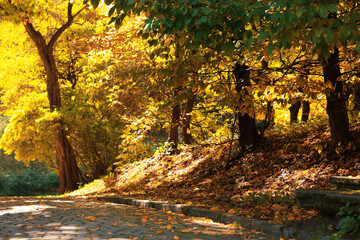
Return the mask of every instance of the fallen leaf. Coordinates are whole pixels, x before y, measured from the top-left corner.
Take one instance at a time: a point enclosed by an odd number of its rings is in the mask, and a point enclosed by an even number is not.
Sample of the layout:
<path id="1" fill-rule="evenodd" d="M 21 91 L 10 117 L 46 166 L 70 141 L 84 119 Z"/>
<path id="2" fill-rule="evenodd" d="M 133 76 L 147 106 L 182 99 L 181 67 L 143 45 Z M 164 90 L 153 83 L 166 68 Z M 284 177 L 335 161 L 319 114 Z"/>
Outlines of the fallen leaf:
<path id="1" fill-rule="evenodd" d="M 173 229 L 173 226 L 169 225 L 165 226 L 162 226 L 159 228 L 164 229 Z"/>
<path id="2" fill-rule="evenodd" d="M 33 216 L 29 216 L 28 219 L 29 220 L 33 220 Z"/>
<path id="3" fill-rule="evenodd" d="M 32 229 L 34 227 L 32 226 L 26 226 L 27 229 Z"/>
<path id="4" fill-rule="evenodd" d="M 51 228 L 51 230 L 54 230 L 55 228 L 54 224 Z"/>
<path id="5" fill-rule="evenodd" d="M 95 217 L 93 216 L 87 216 L 89 217 L 84 217 L 83 219 L 91 221 L 94 221 L 95 219 Z"/>
<path id="6" fill-rule="evenodd" d="M 97 231 L 99 228 L 99 226 L 93 229 L 89 228 L 88 229 L 88 230 L 93 231 Z"/>
<path id="7" fill-rule="evenodd" d="M 139 225 L 137 224 L 133 224 L 127 223 L 126 225 L 130 227 L 135 227 Z"/>
<path id="8" fill-rule="evenodd" d="M 37 225 L 38 228 L 42 228 L 46 225 Z"/>
<path id="9" fill-rule="evenodd" d="M 173 239 L 175 240 L 179 240 L 181 239 L 177 236 L 174 236 Z"/>
<path id="10" fill-rule="evenodd" d="M 103 214 L 99 213 L 97 213 L 96 216 L 105 216 Z"/>
<path id="11" fill-rule="evenodd" d="M 211 207 L 210 210 L 213 211 L 223 211 L 225 210 L 218 208 L 220 207 L 215 206 L 213 207 Z"/>
<path id="12" fill-rule="evenodd" d="M 164 232 L 160 231 L 156 231 L 157 234 L 162 234 Z"/>
<path id="13" fill-rule="evenodd" d="M 149 217 L 147 215 L 143 215 L 143 218 L 142 216 L 141 222 L 148 222 L 149 221 Z"/>
<path id="14" fill-rule="evenodd" d="M 110 226 L 111 225 L 112 226 L 116 226 L 119 225 L 115 222 L 111 222 Z"/>
<path id="15" fill-rule="evenodd" d="M 233 209 L 231 209 L 227 212 L 230 214 L 235 214 L 235 210 Z"/>

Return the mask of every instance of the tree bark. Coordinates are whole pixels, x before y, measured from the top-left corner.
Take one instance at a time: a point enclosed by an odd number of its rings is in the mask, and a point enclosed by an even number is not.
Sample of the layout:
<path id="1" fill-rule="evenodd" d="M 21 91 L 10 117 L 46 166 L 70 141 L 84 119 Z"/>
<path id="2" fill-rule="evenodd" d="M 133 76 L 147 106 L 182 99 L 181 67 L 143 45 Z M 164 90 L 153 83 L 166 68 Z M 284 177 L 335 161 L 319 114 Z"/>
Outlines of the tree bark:
<path id="1" fill-rule="evenodd" d="M 189 97 L 184 105 L 184 108 L 182 120 L 182 129 L 181 134 L 183 143 L 186 144 L 191 144 L 192 142 L 192 137 L 190 129 L 191 115 L 191 113 L 193 109 L 196 98 L 196 94 L 192 93 L 190 97 Z"/>
<path id="2" fill-rule="evenodd" d="M 45 39 L 40 32 L 35 29 L 29 19 L 24 19 L 24 26 L 28 34 L 35 44 L 45 69 L 46 75 L 47 95 L 51 112 L 61 108 L 61 96 L 58 78 L 58 71 L 53 52 L 54 45 L 62 33 L 72 24 L 73 20 L 84 8 L 74 15 L 71 12 L 73 4 L 69 2 L 68 7 L 68 21 L 58 29 L 47 44 Z M 56 161 L 59 176 L 61 193 L 74 190 L 78 188 L 79 178 L 80 172 L 77 165 L 74 151 L 66 136 L 63 121 L 60 119 L 53 122 L 55 126 L 55 139 Z"/>
<path id="3" fill-rule="evenodd" d="M 297 100 L 299 101 L 297 101 L 291 105 L 289 109 L 290 111 L 290 123 L 296 123 L 298 120 L 298 115 L 301 105 L 301 101 Z"/>
<path id="4" fill-rule="evenodd" d="M 332 52 L 328 60 L 323 63 L 323 68 L 324 78 L 325 82 L 330 82 L 334 89 L 326 96 L 327 100 L 327 104 L 326 109 L 329 119 L 329 123 L 331 134 L 331 142 L 330 151 L 334 151 L 339 143 L 342 145 L 347 145 L 351 139 L 349 128 L 349 122 L 347 110 L 346 106 L 347 102 L 347 96 L 343 89 L 343 82 L 339 78 L 341 75 L 339 64 L 339 50 L 335 47 L 333 54 Z"/>
<path id="5" fill-rule="evenodd" d="M 181 87 L 178 87 L 173 90 L 174 92 L 174 104 L 172 108 L 172 115 L 169 133 L 168 141 L 170 144 L 170 152 L 171 154 L 175 154 L 177 151 L 178 144 L 179 140 L 179 128 L 181 113 L 181 108 L 180 104 L 176 102 L 176 97 L 178 96 L 181 89 Z"/>
<path id="6" fill-rule="evenodd" d="M 354 110 L 359 111 L 360 111 L 360 82 L 356 82 L 355 84 L 354 93 L 353 92 L 354 96 Z"/>
<path id="7" fill-rule="evenodd" d="M 251 117 L 248 113 L 242 113 L 241 108 L 238 113 L 239 135 L 239 143 L 242 149 L 244 150 L 250 147 L 254 147 L 258 144 L 260 140 L 260 136 L 258 132 L 255 120 L 255 116 Z M 237 63 L 233 69 L 233 73 L 236 79 L 236 89 L 239 94 L 244 89 L 247 96 L 249 94 L 244 87 L 251 86 L 250 77 L 250 72 L 249 67 L 245 65 L 241 65 Z M 239 100 L 242 106 L 244 99 L 240 98 Z"/>
<path id="8" fill-rule="evenodd" d="M 303 107 L 302 105 L 303 108 L 302 117 L 301 121 L 303 122 L 307 122 L 309 118 L 310 110 L 310 102 L 305 100 L 302 103 Z"/>

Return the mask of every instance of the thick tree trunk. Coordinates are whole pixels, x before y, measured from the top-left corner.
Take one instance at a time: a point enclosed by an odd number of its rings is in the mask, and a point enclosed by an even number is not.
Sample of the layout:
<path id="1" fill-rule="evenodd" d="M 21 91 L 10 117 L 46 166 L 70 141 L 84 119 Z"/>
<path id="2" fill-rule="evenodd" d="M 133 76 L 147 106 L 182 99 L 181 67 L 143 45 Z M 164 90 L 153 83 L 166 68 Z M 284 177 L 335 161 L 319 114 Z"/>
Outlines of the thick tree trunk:
<path id="1" fill-rule="evenodd" d="M 341 75 L 339 64 L 339 52 L 337 48 L 335 48 L 329 59 L 323 63 L 323 68 L 324 78 L 325 82 L 330 82 L 334 88 L 327 96 L 327 103 L 326 110 L 329 117 L 329 123 L 331 134 L 331 144 L 330 149 L 332 152 L 336 148 L 339 143 L 342 145 L 347 145 L 351 138 L 349 127 L 349 122 L 347 110 L 346 106 L 347 102 L 347 98 L 346 94 L 343 90 L 343 82 L 338 79 Z"/>
<path id="2" fill-rule="evenodd" d="M 46 75 L 47 93 L 50 109 L 54 111 L 61 108 L 61 96 L 58 78 L 58 71 L 53 52 L 53 48 L 55 43 L 62 33 L 72 24 L 74 17 L 78 15 L 84 8 L 74 15 L 71 14 L 72 4 L 69 0 L 68 9 L 68 21 L 57 30 L 51 38 L 48 44 L 46 43 L 45 39 L 40 32 L 35 29 L 29 20 L 25 20 L 24 23 L 25 28 L 28 34 L 35 44 L 45 69 Z M 79 178 L 80 173 L 76 162 L 76 158 L 72 147 L 65 134 L 63 121 L 59 119 L 53 122 L 55 126 L 55 138 L 56 160 L 60 182 L 60 187 L 61 193 L 74 190 L 78 188 Z"/>
<path id="3" fill-rule="evenodd" d="M 302 102 L 303 106 L 302 118 L 302 122 L 307 122 L 309 118 L 310 110 L 310 102 L 305 100 Z"/>
<path id="4" fill-rule="evenodd" d="M 70 143 L 67 138 L 65 133 L 63 129 L 62 122 L 59 123 L 55 139 L 56 155 L 56 159 L 58 167 L 59 178 L 60 182 L 60 190 L 62 193 L 75 190 L 78 188 L 79 180 L 79 170 L 76 161 L 76 157 L 73 149 Z"/>
<path id="5" fill-rule="evenodd" d="M 197 95 L 193 94 L 187 99 L 187 101 L 184 105 L 182 121 L 182 130 L 181 132 L 182 140 L 184 144 L 191 144 L 192 142 L 192 137 L 190 129 L 191 115 L 191 113 L 193 109 L 196 98 L 196 96 Z"/>
<path id="6" fill-rule="evenodd" d="M 297 101 L 291 105 L 289 109 L 290 113 L 290 123 L 296 123 L 298 120 L 298 115 L 301 105 L 301 101 Z"/>
<path id="7" fill-rule="evenodd" d="M 171 149 L 170 150 L 171 154 L 175 154 L 177 151 L 178 144 L 179 140 L 179 129 L 181 113 L 181 107 L 179 103 L 175 102 L 172 108 L 171 122 L 170 127 L 168 141 L 170 144 Z M 174 89 L 174 101 L 178 95 L 181 89 L 181 87 L 179 87 Z"/>
<path id="8" fill-rule="evenodd" d="M 247 149 L 249 147 L 254 147 L 258 144 L 260 140 L 260 136 L 258 132 L 255 120 L 255 116 L 251 117 L 248 113 L 244 113 L 240 110 L 238 114 L 239 134 L 239 143 L 243 150 Z M 245 94 L 249 94 L 244 87 L 251 86 L 250 77 L 250 72 L 249 67 L 245 65 L 241 65 L 237 63 L 233 70 L 236 80 L 236 90 L 240 93 L 244 88 Z M 242 106 L 244 99 L 239 99 Z"/>

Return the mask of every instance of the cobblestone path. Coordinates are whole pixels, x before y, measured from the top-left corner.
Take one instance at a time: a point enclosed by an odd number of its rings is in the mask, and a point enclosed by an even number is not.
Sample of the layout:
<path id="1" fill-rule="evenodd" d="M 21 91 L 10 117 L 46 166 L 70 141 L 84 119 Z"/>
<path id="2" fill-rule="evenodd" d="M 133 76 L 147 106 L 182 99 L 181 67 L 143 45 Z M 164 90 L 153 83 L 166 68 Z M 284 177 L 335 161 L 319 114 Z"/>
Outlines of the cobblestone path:
<path id="1" fill-rule="evenodd" d="M 198 219 L 168 212 L 119 204 L 82 199 L 50 198 L 45 199 L 35 198 L 0 198 L 0 239 L 120 239 L 172 239 L 176 240 L 185 239 L 233 240 L 246 239 L 277 239 L 271 236 L 244 229 L 231 227 L 226 225 L 214 223 L 203 219 Z"/>

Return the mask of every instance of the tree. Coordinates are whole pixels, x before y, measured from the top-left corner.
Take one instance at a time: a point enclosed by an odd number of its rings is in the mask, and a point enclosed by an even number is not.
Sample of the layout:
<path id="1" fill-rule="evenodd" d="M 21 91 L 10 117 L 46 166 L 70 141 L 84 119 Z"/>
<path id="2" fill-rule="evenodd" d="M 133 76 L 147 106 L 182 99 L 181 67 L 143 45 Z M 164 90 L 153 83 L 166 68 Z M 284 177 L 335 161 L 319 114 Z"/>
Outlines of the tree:
<path id="1" fill-rule="evenodd" d="M 35 17 L 35 13 L 31 11 L 32 4 L 37 4 L 42 8 L 42 2 L 27 3 L 26 5 L 19 4 L 8 1 L 1 6 L 5 16 L 8 16 L 15 13 L 20 15 L 20 20 L 24 26 L 27 33 L 35 45 L 46 73 L 46 80 L 47 94 L 49 105 L 51 111 L 58 111 L 61 107 L 61 96 L 58 75 L 58 71 L 54 55 L 54 48 L 55 44 L 64 31 L 70 27 L 75 19 L 87 6 L 83 7 L 74 14 L 73 13 L 73 9 L 74 3 L 70 0 L 67 5 L 67 21 L 59 27 L 51 36 L 48 43 L 40 31 L 35 29 L 34 23 Z M 79 172 L 74 151 L 66 135 L 63 119 L 59 118 L 53 121 L 55 138 L 56 160 L 60 182 L 60 191 L 63 193 L 67 191 L 71 191 L 77 189 L 79 181 Z"/>
<path id="2" fill-rule="evenodd" d="M 239 130 L 239 136 L 240 134 L 239 140 L 241 148 L 242 146 L 242 151 L 250 147 L 255 147 L 259 143 L 260 139 L 260 135 L 259 135 L 255 121 L 255 114 L 254 110 L 247 110 L 253 108 L 252 101 L 246 98 L 251 98 L 249 91 L 245 88 L 251 86 L 250 77 L 250 72 L 249 67 L 245 65 L 241 65 L 237 63 L 234 68 L 233 72 L 235 76 L 236 80 L 236 89 L 240 96 L 239 103 L 240 101 L 240 108 L 237 114 Z"/>
<path id="3" fill-rule="evenodd" d="M 344 146 L 350 141 L 349 122 L 346 105 L 347 101 L 346 93 L 344 89 L 346 83 L 340 68 L 339 48 L 351 48 L 360 52 L 360 45 L 356 46 L 360 40 L 359 27 L 359 18 L 360 14 L 359 5 L 356 1 L 335 1 L 318 2 L 308 1 L 274 1 L 271 7 L 272 10 L 265 14 L 263 19 L 264 23 L 261 31 L 269 41 L 268 50 L 268 55 L 275 49 L 289 48 L 292 46 L 309 46 L 313 49 L 313 54 L 318 56 L 318 60 L 323 66 L 323 75 L 325 83 L 330 83 L 333 87 L 326 93 L 327 99 L 327 110 L 331 132 L 331 143 L 330 150 L 333 151 L 339 143 Z"/>

